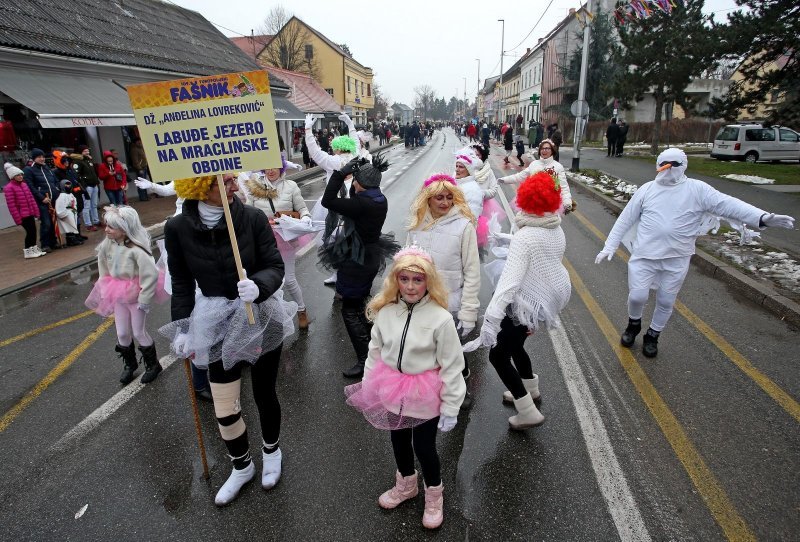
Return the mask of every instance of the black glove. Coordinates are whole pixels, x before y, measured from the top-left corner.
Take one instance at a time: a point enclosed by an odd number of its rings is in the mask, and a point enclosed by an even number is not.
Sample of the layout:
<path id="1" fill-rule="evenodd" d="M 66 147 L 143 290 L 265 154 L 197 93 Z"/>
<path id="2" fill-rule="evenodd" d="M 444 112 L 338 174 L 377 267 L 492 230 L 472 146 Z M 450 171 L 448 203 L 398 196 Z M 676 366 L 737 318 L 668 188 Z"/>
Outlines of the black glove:
<path id="1" fill-rule="evenodd" d="M 362 160 L 359 158 L 354 158 L 340 169 L 340 173 L 345 177 L 355 173 L 358 170 L 362 163 Z"/>

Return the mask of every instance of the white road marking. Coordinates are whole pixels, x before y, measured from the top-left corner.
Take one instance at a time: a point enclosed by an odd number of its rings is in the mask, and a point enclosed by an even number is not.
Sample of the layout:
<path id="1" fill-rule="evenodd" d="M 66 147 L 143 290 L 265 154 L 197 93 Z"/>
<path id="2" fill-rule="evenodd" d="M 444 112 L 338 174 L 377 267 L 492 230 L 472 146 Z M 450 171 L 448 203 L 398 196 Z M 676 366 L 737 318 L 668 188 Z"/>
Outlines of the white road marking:
<path id="1" fill-rule="evenodd" d="M 556 327 L 548 331 L 577 416 L 596 478 L 620 538 L 624 542 L 650 541 L 651 539 L 615 454 L 598 409 L 561 321 L 558 318 Z"/>
<path id="2" fill-rule="evenodd" d="M 138 377 L 136 380 L 128 385 L 113 396 L 58 440 L 50 449 L 54 451 L 59 451 L 63 450 L 73 443 L 79 440 L 94 430 L 104 421 L 131 399 L 147 385 L 140 382 Z M 164 371 L 178 359 L 174 355 L 170 354 L 160 359 L 160 362 Z"/>

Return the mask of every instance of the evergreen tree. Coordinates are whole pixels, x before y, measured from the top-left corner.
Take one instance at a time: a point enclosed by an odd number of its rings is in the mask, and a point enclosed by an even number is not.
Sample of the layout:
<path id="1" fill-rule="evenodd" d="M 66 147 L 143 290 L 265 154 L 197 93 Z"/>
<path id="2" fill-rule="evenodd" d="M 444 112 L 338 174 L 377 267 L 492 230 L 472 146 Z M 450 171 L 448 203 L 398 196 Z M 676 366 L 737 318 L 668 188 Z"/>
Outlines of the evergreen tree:
<path id="1" fill-rule="evenodd" d="M 614 82 L 614 93 L 629 105 L 633 100 L 641 101 L 646 93 L 652 93 L 655 104 L 653 139 L 651 143 L 651 153 L 658 154 L 662 115 L 665 103 L 686 101 L 687 97 L 685 91 L 693 78 L 698 76 L 713 63 L 718 49 L 715 33 L 712 28 L 713 17 L 702 13 L 704 0 L 685 0 L 675 6 L 669 14 L 655 9 L 648 18 L 629 20 L 618 28 L 621 47 L 615 52 L 616 62 L 624 69 Z"/>
<path id="2" fill-rule="evenodd" d="M 589 120 L 599 120 L 611 118 L 613 110 L 613 83 L 622 72 L 615 60 L 615 52 L 618 48 L 616 32 L 609 19 L 608 14 L 598 9 L 591 23 L 590 43 L 589 47 L 585 97 L 590 109 Z M 578 47 L 573 53 L 567 65 L 560 68 L 565 81 L 564 86 L 556 89 L 565 93 L 561 104 L 547 108 L 559 111 L 559 116 L 571 116 L 570 105 L 578 98 L 580 74 L 582 58 L 582 47 Z M 583 31 L 576 34 L 577 43 L 582 43 Z"/>
<path id="3" fill-rule="evenodd" d="M 796 128 L 800 127 L 800 66 L 797 59 L 800 54 L 800 4 L 795 0 L 736 0 L 737 6 L 746 7 L 748 11 L 738 10 L 729 16 L 729 24 L 719 28 L 725 54 L 743 59 L 738 70 L 743 78 L 733 82 L 726 96 L 714 103 L 715 114 L 730 120 L 735 120 L 743 109 L 754 115 L 761 104 L 772 101 L 777 103 L 766 110 L 768 122 L 790 125 Z"/>

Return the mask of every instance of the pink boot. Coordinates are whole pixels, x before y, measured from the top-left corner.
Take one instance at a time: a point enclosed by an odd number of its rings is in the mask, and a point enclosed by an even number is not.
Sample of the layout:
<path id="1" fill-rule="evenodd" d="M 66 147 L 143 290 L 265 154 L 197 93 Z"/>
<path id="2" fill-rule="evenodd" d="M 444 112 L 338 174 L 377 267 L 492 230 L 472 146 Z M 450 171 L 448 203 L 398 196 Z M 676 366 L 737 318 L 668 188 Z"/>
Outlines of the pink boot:
<path id="1" fill-rule="evenodd" d="M 396 472 L 396 482 L 395 486 L 381 495 L 378 501 L 380 506 L 385 509 L 393 509 L 403 502 L 418 495 L 418 490 L 417 471 L 412 475 L 403 478 L 400 472 Z"/>
<path id="2" fill-rule="evenodd" d="M 443 521 L 443 484 L 440 483 L 438 486 L 430 487 L 425 486 L 425 505 L 424 514 L 422 520 L 423 526 L 429 529 L 434 529 L 440 527 Z"/>

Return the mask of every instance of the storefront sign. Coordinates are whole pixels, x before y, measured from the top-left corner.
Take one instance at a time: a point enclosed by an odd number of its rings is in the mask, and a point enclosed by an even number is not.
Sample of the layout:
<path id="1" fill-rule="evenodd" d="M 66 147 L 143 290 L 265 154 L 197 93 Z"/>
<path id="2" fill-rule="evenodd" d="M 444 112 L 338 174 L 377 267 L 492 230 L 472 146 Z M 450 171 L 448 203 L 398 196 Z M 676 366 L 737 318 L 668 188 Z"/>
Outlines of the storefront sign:
<path id="1" fill-rule="evenodd" d="M 280 167 L 281 159 L 267 72 L 251 71 L 128 86 L 129 96 L 153 178 L 158 181 L 171 180 L 196 176 Z"/>

